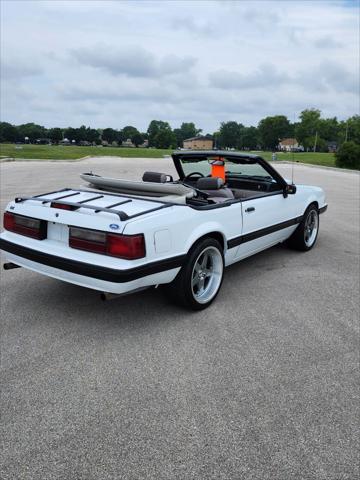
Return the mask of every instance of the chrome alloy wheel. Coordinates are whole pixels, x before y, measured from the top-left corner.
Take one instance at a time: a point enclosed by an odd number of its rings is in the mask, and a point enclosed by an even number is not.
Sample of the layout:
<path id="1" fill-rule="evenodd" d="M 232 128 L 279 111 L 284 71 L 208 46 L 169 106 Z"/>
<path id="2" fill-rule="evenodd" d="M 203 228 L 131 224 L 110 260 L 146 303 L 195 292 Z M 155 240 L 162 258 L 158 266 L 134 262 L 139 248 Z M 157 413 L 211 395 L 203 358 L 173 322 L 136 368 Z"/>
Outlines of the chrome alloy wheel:
<path id="1" fill-rule="evenodd" d="M 223 273 L 223 260 L 221 254 L 217 248 L 211 246 L 204 249 L 197 258 L 192 271 L 191 284 L 192 293 L 195 300 L 199 303 L 203 304 L 209 302 L 216 294 L 221 284 Z"/>
<path id="2" fill-rule="evenodd" d="M 318 231 L 318 226 L 319 224 L 318 219 L 318 215 L 317 210 L 313 209 L 311 210 L 310 210 L 306 219 L 304 227 L 304 240 L 307 247 L 311 247 L 314 243 L 316 239 Z"/>

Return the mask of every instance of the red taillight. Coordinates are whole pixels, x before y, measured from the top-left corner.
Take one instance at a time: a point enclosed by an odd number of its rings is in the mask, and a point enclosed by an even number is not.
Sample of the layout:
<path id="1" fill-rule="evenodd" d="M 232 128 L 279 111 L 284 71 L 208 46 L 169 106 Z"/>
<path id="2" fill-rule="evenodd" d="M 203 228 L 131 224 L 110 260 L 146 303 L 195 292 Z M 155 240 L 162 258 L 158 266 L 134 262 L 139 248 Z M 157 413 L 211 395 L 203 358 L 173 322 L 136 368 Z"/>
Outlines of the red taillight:
<path id="1" fill-rule="evenodd" d="M 43 220 L 33 218 L 20 215 L 14 214 L 10 212 L 4 212 L 4 228 L 9 231 L 26 236 L 40 240 L 44 240 L 47 236 L 47 222 Z"/>
<path id="2" fill-rule="evenodd" d="M 77 206 L 70 205 L 54 202 L 51 203 L 51 208 L 54 208 L 66 210 L 74 210 L 78 208 Z"/>
<path id="3" fill-rule="evenodd" d="M 145 242 L 143 234 L 133 235 L 126 235 L 114 234 L 98 231 L 74 227 L 70 227 L 69 240 L 69 247 L 107 255 L 130 260 L 142 258 L 145 256 Z"/>
<path id="4" fill-rule="evenodd" d="M 98 253 L 106 254 L 106 233 L 92 230 L 73 227 L 70 227 L 69 238 L 69 245 L 70 247 L 93 252 Z"/>
<path id="5" fill-rule="evenodd" d="M 145 256 L 145 242 L 143 234 L 137 235 L 125 235 L 107 234 L 107 240 L 108 254 L 114 256 L 125 259 L 136 259 L 141 258 Z"/>
<path id="6" fill-rule="evenodd" d="M 3 223 L 4 229 L 9 231 L 13 231 L 14 230 L 15 222 L 15 215 L 9 212 L 4 212 Z"/>

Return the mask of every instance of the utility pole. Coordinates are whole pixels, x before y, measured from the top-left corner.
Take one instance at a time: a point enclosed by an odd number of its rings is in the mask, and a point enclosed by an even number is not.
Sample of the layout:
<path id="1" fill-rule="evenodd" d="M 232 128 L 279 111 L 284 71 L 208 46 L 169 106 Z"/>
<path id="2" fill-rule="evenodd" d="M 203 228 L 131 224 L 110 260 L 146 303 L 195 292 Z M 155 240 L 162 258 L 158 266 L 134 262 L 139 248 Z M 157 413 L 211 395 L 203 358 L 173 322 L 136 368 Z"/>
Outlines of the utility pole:
<path id="1" fill-rule="evenodd" d="M 313 151 L 316 152 L 317 141 L 318 137 L 318 132 L 316 131 L 314 146 Z"/>
<path id="2" fill-rule="evenodd" d="M 345 141 L 346 143 L 348 140 L 348 120 L 346 123 Z"/>

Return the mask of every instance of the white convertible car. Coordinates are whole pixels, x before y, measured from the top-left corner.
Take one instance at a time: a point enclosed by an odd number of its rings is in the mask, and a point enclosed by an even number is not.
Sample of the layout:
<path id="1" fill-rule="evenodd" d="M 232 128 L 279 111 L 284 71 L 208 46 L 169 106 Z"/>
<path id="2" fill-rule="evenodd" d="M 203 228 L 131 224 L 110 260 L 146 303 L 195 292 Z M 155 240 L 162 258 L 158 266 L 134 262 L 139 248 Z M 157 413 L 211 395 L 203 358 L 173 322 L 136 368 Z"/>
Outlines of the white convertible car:
<path id="1" fill-rule="evenodd" d="M 289 184 L 272 166 L 259 156 L 225 151 L 177 151 L 172 155 L 179 179 L 174 181 L 170 175 L 153 172 L 145 172 L 141 182 L 101 177 L 90 172 L 80 176 L 90 185 L 80 189 L 65 189 L 30 197 L 19 197 L 9 203 L 4 214 L 4 230 L 0 237 L 0 247 L 4 252 L 8 262 L 3 265 L 6 270 L 20 266 L 42 274 L 103 292 L 102 298 L 133 292 L 147 287 L 166 284 L 173 298 L 188 307 L 198 310 L 209 306 L 220 290 L 224 273 L 224 267 L 284 241 L 294 248 L 304 251 L 310 250 L 315 244 L 319 229 L 319 214 L 326 210 L 325 194 L 320 187 Z"/>

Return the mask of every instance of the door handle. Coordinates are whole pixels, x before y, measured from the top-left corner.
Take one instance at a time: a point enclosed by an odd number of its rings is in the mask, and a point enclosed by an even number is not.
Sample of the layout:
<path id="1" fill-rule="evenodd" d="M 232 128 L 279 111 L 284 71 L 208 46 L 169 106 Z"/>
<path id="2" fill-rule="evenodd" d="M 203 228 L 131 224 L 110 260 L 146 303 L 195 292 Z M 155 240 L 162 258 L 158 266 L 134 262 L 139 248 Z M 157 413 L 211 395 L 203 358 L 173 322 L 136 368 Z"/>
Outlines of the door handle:
<path id="1" fill-rule="evenodd" d="M 250 207 L 246 208 L 245 212 L 250 213 L 255 211 L 255 207 Z"/>

